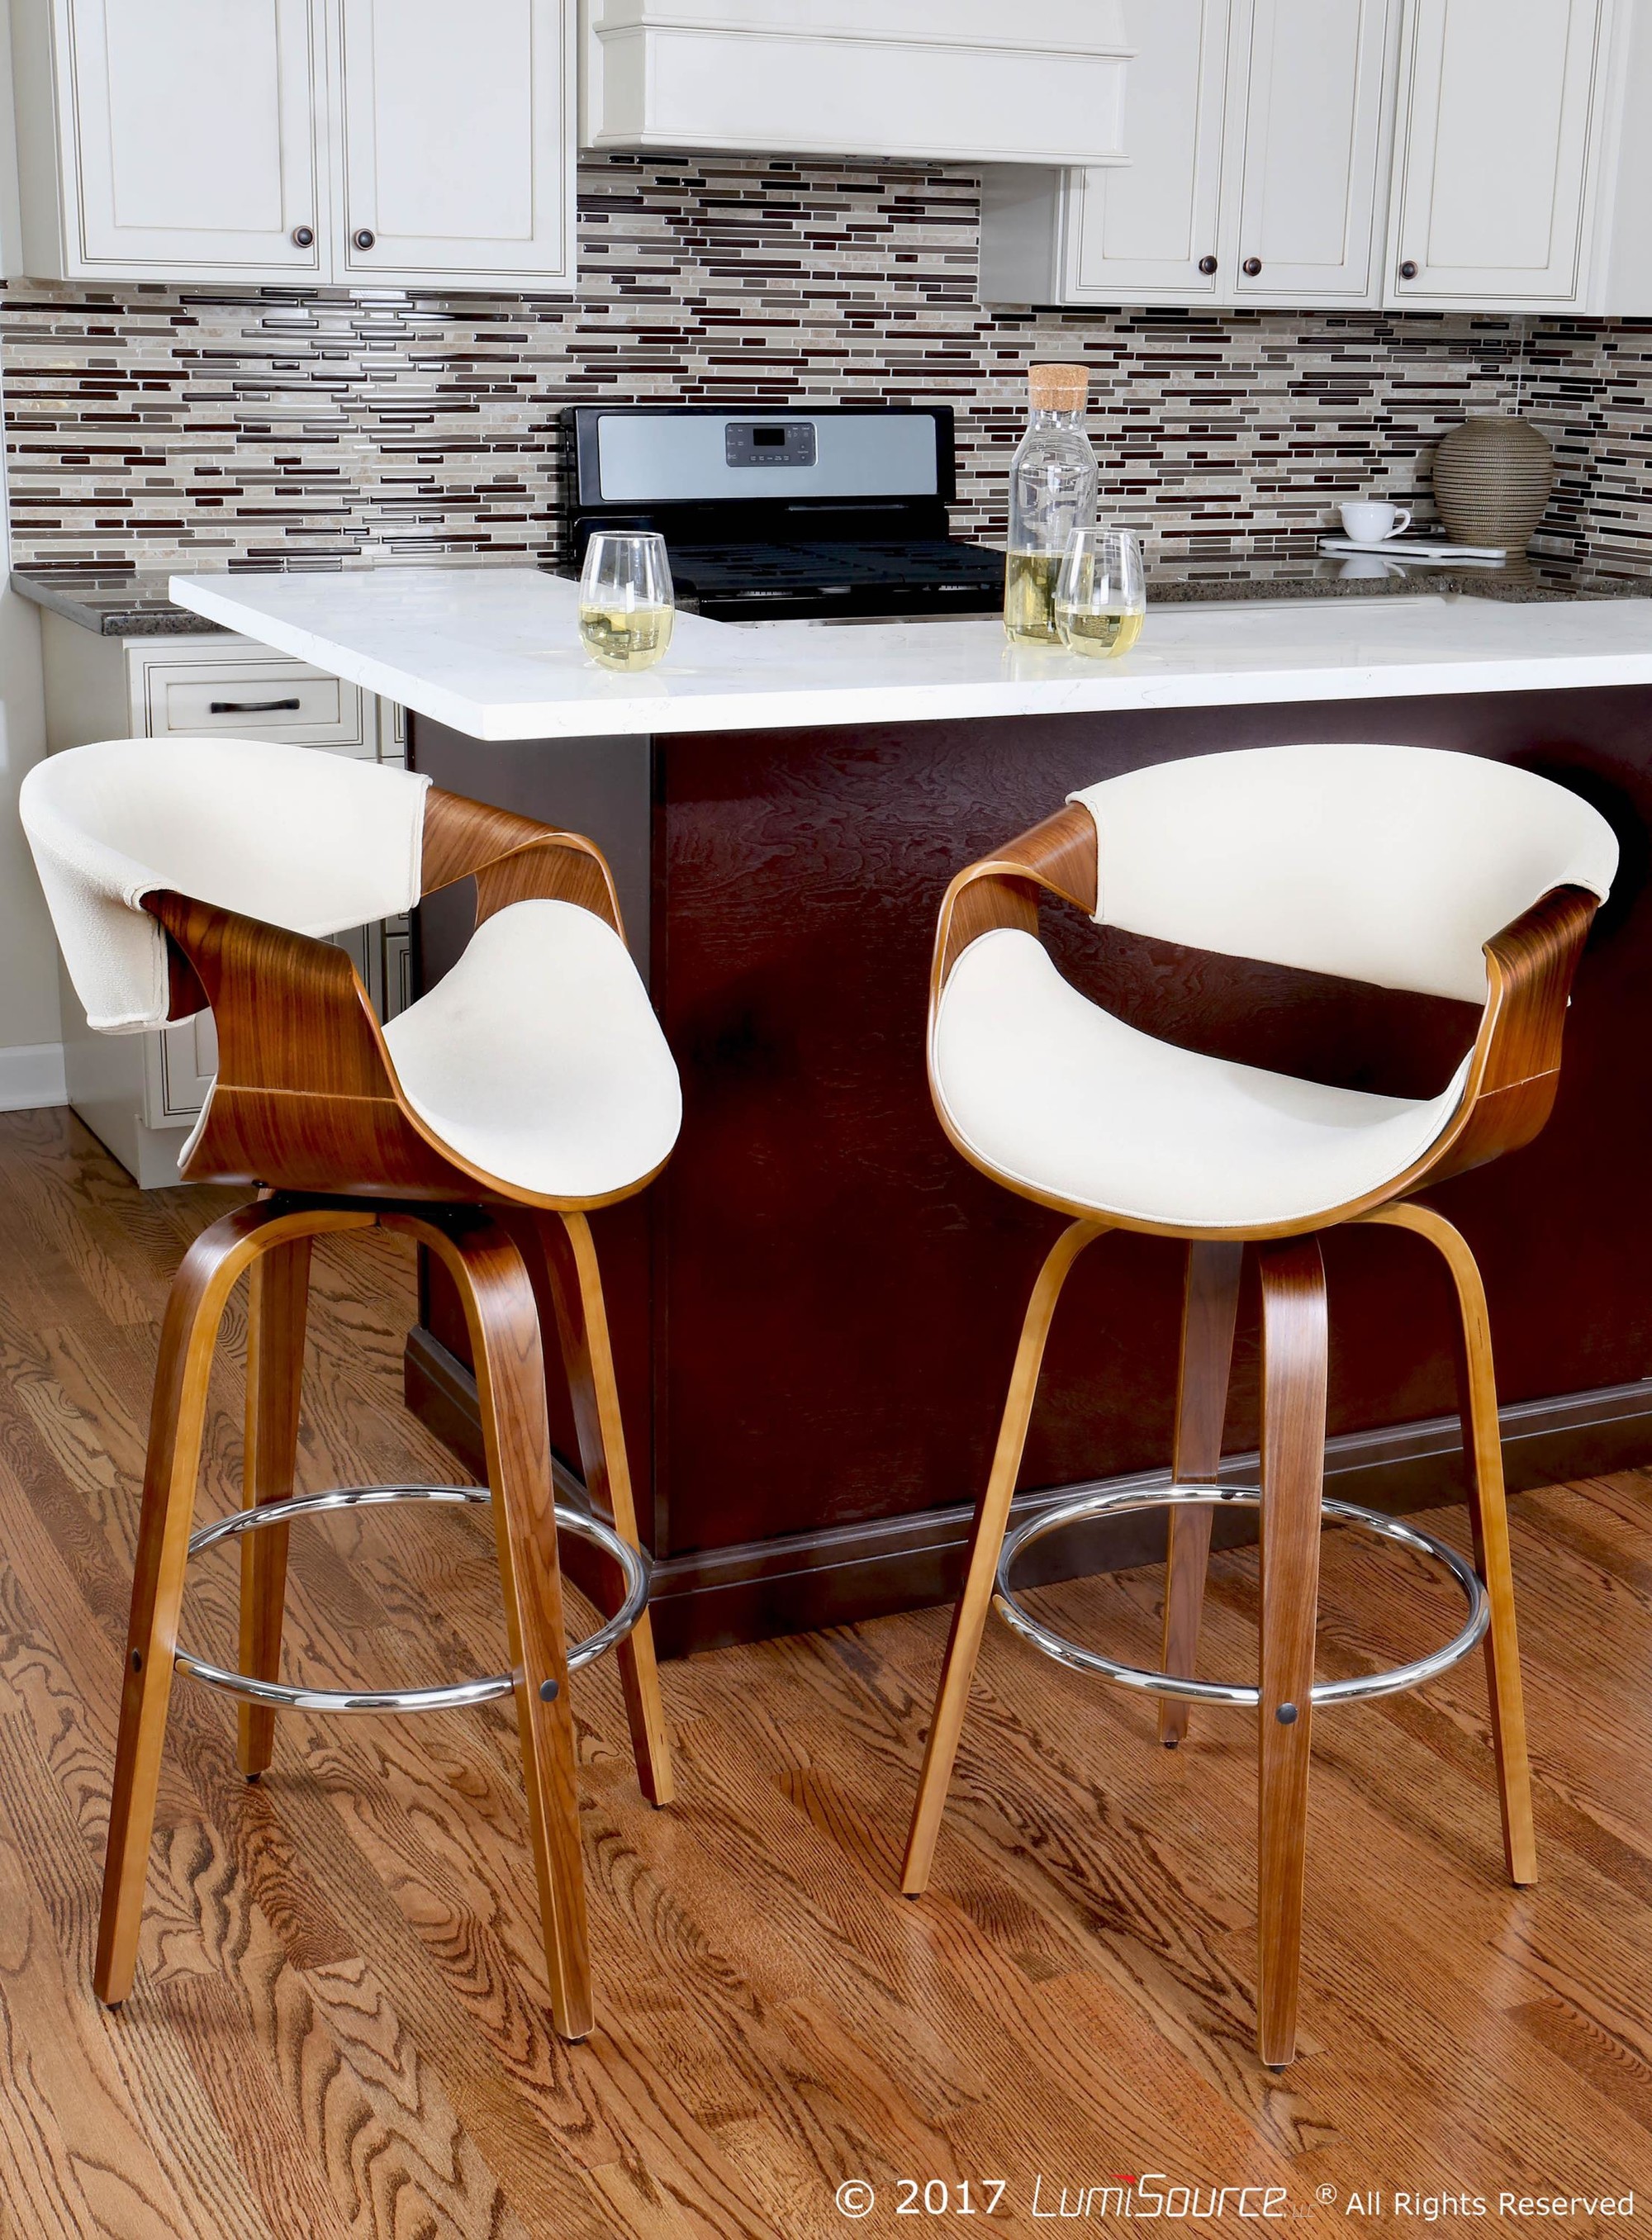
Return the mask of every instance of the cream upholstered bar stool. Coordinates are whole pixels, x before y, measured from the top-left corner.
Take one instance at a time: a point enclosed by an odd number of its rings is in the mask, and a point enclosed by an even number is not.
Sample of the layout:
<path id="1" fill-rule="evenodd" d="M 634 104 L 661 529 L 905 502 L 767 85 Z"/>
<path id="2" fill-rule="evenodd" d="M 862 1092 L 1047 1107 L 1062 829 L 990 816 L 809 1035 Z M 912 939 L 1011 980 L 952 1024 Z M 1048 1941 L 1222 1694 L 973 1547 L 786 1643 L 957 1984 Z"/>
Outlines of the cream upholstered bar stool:
<path id="1" fill-rule="evenodd" d="M 1530 1141 L 1552 1108 L 1569 987 L 1589 928 L 1617 867 L 1614 834 L 1593 808 L 1545 779 L 1466 755 L 1388 745 L 1305 745 L 1215 754 L 1128 773 L 1076 793 L 1062 810 L 952 881 L 941 911 L 931 987 L 928 1068 L 941 1124 L 965 1158 L 1010 1190 L 1069 1217 L 1034 1283 L 947 1650 L 904 1865 L 908 1895 L 925 1890 L 986 1615 L 992 1601 L 1021 1635 L 1060 1660 L 1160 1697 L 1162 1738 L 1178 1741 L 1192 1701 L 1255 1706 L 1259 1720 L 1259 2053 L 1281 2068 L 1294 2054 L 1312 1710 L 1420 1683 L 1484 1642 L 1508 1868 L 1516 1883 L 1535 1879 L 1535 1863 L 1494 1377 L 1483 1289 L 1468 1243 L 1416 1191 Z M 1058 973 L 1037 936 L 1041 890 L 1109 925 L 1201 950 L 1482 1004 L 1475 1043 L 1441 1095 L 1422 1102 L 1340 1090 L 1187 1051 L 1139 1032 L 1082 996 Z M 1408 1229 L 1445 1256 L 1462 1317 L 1475 1566 L 1415 1526 L 1322 1497 L 1328 1327 L 1319 1231 L 1356 1220 Z M 1004 1537 L 1046 1337 L 1062 1283 L 1081 1250 L 1111 1229 L 1186 1240 L 1187 1277 L 1171 1487 L 1104 1492 L 1056 1503 Z M 1169 1502 L 1171 1530 L 1162 1671 L 1128 1667 L 1057 1635 L 1020 1604 L 1010 1574 L 1021 1550 L 1067 1523 Z M 1314 1652 L 1321 1511 L 1445 1563 L 1465 1593 L 1469 1620 L 1446 1649 L 1389 1672 L 1316 1685 Z M 1195 1663 L 1213 1509 L 1247 1499 L 1260 1506 L 1262 1570 L 1260 1685 L 1198 1680 Z M 1243 1250 L 1256 1252 L 1262 1304 L 1262 1486 L 1249 1492 L 1216 1485 L 1238 1282 Z"/>
<path id="2" fill-rule="evenodd" d="M 555 2024 L 570 2039 L 591 2028 L 590 1974 L 568 1673 L 616 1646 L 642 1788 L 656 1805 L 669 1801 L 671 1778 L 604 1305 L 587 1212 L 641 1190 L 668 1159 L 681 1122 L 677 1073 L 627 948 L 607 863 L 589 841 L 432 789 L 425 778 L 292 745 L 203 738 L 105 742 L 49 757 L 24 779 L 20 805 L 67 964 L 94 1029 L 136 1032 L 212 1007 L 220 1070 L 179 1163 L 186 1181 L 256 1183 L 260 1197 L 203 1230 L 183 1258 L 164 1316 L 141 1511 L 95 1979 L 100 1998 L 119 2003 L 133 1979 L 163 1737 L 175 1668 L 239 1697 L 239 1763 L 251 1778 L 270 1763 L 275 1710 L 417 1711 L 515 1696 Z M 311 1240 L 377 1224 L 427 1243 L 456 1280 L 474 1351 L 489 1487 L 370 1487 L 292 1497 Z M 490 1490 L 512 1669 L 483 1679 L 417 1690 L 297 1688 L 278 1678 L 288 1530 L 315 1513 L 386 1501 L 489 1502 Z M 323 937 L 408 908 L 422 896 L 474 874 L 477 925 L 465 953 L 438 986 L 382 1029 L 347 955 Z M 190 1536 L 208 1378 L 224 1304 L 242 1272 L 250 1275 L 244 1508 Z M 227 1536 L 241 1538 L 241 1670 L 228 1671 L 180 1647 L 177 1634 L 187 1557 Z M 557 1527 L 597 1545 L 618 1569 L 623 1590 L 610 1620 L 570 1650 L 564 1638 Z M 593 1513 L 555 1504 L 541 1328 L 555 1312 Z"/>

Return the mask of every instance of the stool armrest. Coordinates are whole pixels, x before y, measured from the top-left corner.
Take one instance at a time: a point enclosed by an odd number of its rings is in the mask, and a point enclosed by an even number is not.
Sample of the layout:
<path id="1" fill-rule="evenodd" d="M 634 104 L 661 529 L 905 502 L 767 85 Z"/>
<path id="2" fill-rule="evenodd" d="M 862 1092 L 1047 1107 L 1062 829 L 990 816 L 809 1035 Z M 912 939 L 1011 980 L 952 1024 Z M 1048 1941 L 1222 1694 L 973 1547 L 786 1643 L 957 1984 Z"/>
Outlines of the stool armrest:
<path id="1" fill-rule="evenodd" d="M 587 838 L 432 787 L 426 797 L 421 892 L 426 895 L 473 875 L 477 885 L 476 923 L 519 900 L 546 899 L 571 902 L 603 919 L 625 937 L 611 871 L 601 850 Z"/>
<path id="2" fill-rule="evenodd" d="M 1568 885 L 1553 890 L 1485 943 L 1489 990 L 1457 1121 L 1437 1162 L 1429 1164 L 1425 1178 L 1429 1183 L 1476 1166 L 1531 1141 L 1546 1123 L 1558 1088 L 1562 1043 L 1570 989 L 1600 898 L 1588 890 Z"/>
<path id="3" fill-rule="evenodd" d="M 1096 907 L 1097 851 L 1095 820 L 1083 806 L 1074 803 L 1041 822 L 993 856 L 970 865 L 954 878 L 943 899 L 931 978 L 931 1003 L 937 1001 L 951 970 L 965 949 L 987 931 L 1006 927 L 1036 934 L 1039 890 L 1055 894 L 1092 917 Z"/>
<path id="4" fill-rule="evenodd" d="M 395 1097 L 377 1022 L 348 954 L 333 945 L 164 890 L 144 896 L 143 907 L 161 923 L 198 989 L 212 1007 L 218 1040 L 220 1085 L 324 1096 Z"/>
<path id="5" fill-rule="evenodd" d="M 276 1188 L 470 1199 L 481 1177 L 446 1150 L 403 1099 L 378 1020 L 348 954 L 336 946 L 163 890 L 143 898 L 182 953 L 212 1007 L 220 1049 L 216 1078 L 183 1176 L 190 1181 L 249 1179 Z"/>
<path id="6" fill-rule="evenodd" d="M 1369 1204 L 1389 1202 L 1522 1146 L 1537 1136 L 1550 1114 L 1558 1085 L 1561 1048 L 1570 988 L 1600 900 L 1591 890 L 1571 885 L 1554 889 L 1484 944 L 1489 990 L 1460 1102 L 1442 1135 L 1407 1172 L 1371 1197 L 1339 1210 L 1333 1219 L 1354 1218 Z M 1098 871 L 1094 821 L 1086 809 L 1075 803 L 1041 823 L 992 856 L 969 866 L 950 883 L 941 909 L 930 983 L 931 1023 L 950 970 L 969 945 L 992 930 L 1010 929 L 1037 935 L 1039 894 L 1049 891 L 1094 917 Z"/>

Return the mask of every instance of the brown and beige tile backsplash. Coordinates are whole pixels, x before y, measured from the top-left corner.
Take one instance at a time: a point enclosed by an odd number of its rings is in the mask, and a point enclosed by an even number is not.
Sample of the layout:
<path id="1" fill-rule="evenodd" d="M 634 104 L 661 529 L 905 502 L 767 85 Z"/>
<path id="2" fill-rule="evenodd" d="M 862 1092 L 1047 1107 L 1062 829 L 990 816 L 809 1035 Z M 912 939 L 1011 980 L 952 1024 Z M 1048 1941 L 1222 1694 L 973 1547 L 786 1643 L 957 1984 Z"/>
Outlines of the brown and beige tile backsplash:
<path id="1" fill-rule="evenodd" d="M 1542 542 L 1621 567 L 1652 567 L 1652 515 L 1643 496 L 1652 440 L 1652 328 L 1362 313 L 984 310 L 975 300 L 978 193 L 969 175 L 887 166 L 608 157 L 582 165 L 580 292 L 570 297 L 14 283 L 1 295 L 14 552 L 17 565 L 316 565 L 554 553 L 557 505 L 555 414 L 563 403 L 613 397 L 739 403 L 872 398 L 952 403 L 959 417 L 961 530 L 989 536 L 1001 528 L 1004 470 L 1022 420 L 1024 366 L 1039 355 L 1082 359 L 1093 370 L 1091 425 L 1109 510 L 1151 528 L 1159 557 L 1302 551 L 1346 496 L 1383 493 L 1430 517 L 1428 463 L 1438 435 L 1470 412 L 1522 410 L 1557 441 L 1563 470 Z"/>

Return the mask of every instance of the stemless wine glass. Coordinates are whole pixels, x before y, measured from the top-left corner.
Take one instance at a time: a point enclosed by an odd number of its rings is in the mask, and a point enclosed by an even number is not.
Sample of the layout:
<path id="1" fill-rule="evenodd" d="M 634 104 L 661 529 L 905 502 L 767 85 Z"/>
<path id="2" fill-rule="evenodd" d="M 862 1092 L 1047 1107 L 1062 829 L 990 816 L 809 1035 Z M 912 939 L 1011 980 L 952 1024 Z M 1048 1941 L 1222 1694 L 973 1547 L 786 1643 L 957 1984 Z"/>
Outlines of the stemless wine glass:
<path id="1" fill-rule="evenodd" d="M 600 663 L 617 670 L 640 670 L 660 660 L 670 643 L 675 617 L 674 595 L 664 537 L 656 532 L 598 530 L 590 536 L 582 575 L 578 614 L 580 634 L 584 645 Z"/>
<path id="2" fill-rule="evenodd" d="M 1076 528 L 1068 539 L 1056 589 L 1054 611 L 1056 631 L 1063 646 L 1071 652 L 1095 657 L 1116 657 L 1125 653 L 1138 638 L 1144 617 L 1147 594 L 1141 539 L 1129 529 L 1097 526 Z"/>

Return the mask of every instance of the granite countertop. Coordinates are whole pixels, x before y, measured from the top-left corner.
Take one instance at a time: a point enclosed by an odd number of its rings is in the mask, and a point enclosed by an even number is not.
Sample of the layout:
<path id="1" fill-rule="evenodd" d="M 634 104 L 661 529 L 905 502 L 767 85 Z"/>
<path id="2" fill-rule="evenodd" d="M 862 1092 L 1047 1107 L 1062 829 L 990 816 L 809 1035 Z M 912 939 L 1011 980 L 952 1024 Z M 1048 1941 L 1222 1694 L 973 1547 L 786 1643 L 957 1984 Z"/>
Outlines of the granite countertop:
<path id="1" fill-rule="evenodd" d="M 1462 597 L 1520 603 L 1652 597 L 1652 576 L 1607 576 L 1575 563 L 1538 556 L 1498 567 L 1451 567 L 1404 562 L 1389 556 L 1309 556 L 1167 560 L 1149 571 L 1149 603 L 1179 604 L 1289 599 L 1316 600 L 1396 597 Z M 98 634 L 125 638 L 221 631 L 226 626 L 179 606 L 169 594 L 170 572 L 45 567 L 15 570 L 10 581 L 18 594 Z M 233 570 L 227 580 L 256 582 L 285 571 Z M 356 577 L 370 570 L 316 570 L 335 582 Z M 471 563 L 478 569 L 501 563 Z"/>
<path id="2" fill-rule="evenodd" d="M 69 568 L 14 569 L 10 578 L 11 588 L 23 597 L 99 635 L 125 638 L 222 632 L 224 627 L 178 606 L 168 594 L 169 571 L 95 570 Z"/>
<path id="3" fill-rule="evenodd" d="M 1413 562 L 1388 553 L 1366 555 L 1323 554 L 1169 561 L 1149 570 L 1149 603 L 1183 603 L 1227 601 L 1433 596 L 1472 597 L 1519 603 L 1652 597 L 1652 575 L 1608 575 L 1573 562 L 1536 554 L 1500 564 L 1458 565 Z"/>

